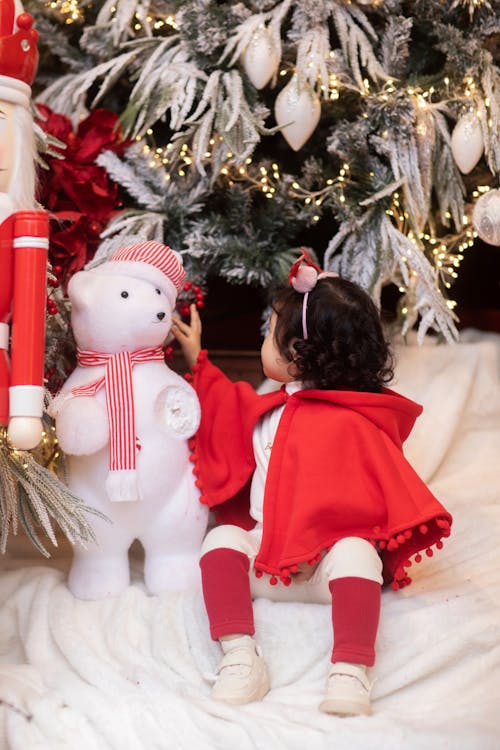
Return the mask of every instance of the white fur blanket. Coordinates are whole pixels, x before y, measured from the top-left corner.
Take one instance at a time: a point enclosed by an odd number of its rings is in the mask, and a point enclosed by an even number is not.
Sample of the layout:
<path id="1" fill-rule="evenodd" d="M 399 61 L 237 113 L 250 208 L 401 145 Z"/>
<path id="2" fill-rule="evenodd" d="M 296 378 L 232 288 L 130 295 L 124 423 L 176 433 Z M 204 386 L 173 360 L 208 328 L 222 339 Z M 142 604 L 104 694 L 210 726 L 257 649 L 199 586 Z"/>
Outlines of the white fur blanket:
<path id="1" fill-rule="evenodd" d="M 255 604 L 258 637 L 270 667 L 272 689 L 263 701 L 238 708 L 212 702 L 204 675 L 213 672 L 219 659 L 218 646 L 209 640 L 206 617 L 200 593 L 148 596 L 142 587 L 139 557 L 133 585 L 119 598 L 97 602 L 76 601 L 64 585 L 70 551 L 64 543 L 54 559 L 45 563 L 23 538 L 12 540 L 0 574 L 0 749 L 5 750 L 322 750 L 402 750 L 499 750 L 500 738 L 500 336 L 467 331 L 458 346 L 412 345 L 399 349 L 396 388 L 424 404 L 425 410 L 407 444 L 407 457 L 454 516 L 453 533 L 439 554 L 415 567 L 413 585 L 399 592 L 384 591 L 373 696 L 374 716 L 342 719 L 320 714 L 317 707 L 322 694 L 331 645 L 330 608 L 324 605 L 280 604 L 258 599 Z"/>

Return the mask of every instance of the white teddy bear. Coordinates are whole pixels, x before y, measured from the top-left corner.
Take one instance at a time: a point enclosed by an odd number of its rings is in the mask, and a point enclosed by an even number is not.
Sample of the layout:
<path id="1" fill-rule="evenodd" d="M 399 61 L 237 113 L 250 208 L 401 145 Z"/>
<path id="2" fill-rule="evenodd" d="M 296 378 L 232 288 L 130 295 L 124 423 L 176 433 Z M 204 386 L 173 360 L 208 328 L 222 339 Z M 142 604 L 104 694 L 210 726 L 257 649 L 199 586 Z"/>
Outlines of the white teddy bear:
<path id="1" fill-rule="evenodd" d="M 200 503 L 190 460 L 187 440 L 197 430 L 200 413 L 197 396 L 191 386 L 165 364 L 162 346 L 170 330 L 176 296 L 186 277 L 179 254 L 156 242 L 145 242 L 120 249 L 105 263 L 72 276 L 67 292 L 72 304 L 71 322 L 78 349 L 78 365 L 50 406 L 60 446 L 68 457 L 68 485 L 73 493 L 108 517 L 112 523 L 97 517 L 93 523 L 98 543 L 85 548 L 76 544 L 68 584 L 76 598 L 97 599 L 119 594 L 130 581 L 128 551 L 133 539 L 139 539 L 145 551 L 144 577 L 147 588 L 152 594 L 199 585 L 198 553 L 207 527 L 208 509 Z"/>

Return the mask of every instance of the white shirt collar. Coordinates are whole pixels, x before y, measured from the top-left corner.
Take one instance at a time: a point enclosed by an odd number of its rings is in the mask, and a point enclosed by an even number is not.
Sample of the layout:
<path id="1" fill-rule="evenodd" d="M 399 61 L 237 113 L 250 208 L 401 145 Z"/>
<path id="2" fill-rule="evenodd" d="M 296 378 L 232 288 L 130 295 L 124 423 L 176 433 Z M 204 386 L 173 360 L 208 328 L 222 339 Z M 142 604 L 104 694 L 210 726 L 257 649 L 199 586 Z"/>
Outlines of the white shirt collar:
<path id="1" fill-rule="evenodd" d="M 288 395 L 291 395 L 303 389 L 303 383 L 300 381 L 293 381 L 285 384 L 285 389 Z"/>

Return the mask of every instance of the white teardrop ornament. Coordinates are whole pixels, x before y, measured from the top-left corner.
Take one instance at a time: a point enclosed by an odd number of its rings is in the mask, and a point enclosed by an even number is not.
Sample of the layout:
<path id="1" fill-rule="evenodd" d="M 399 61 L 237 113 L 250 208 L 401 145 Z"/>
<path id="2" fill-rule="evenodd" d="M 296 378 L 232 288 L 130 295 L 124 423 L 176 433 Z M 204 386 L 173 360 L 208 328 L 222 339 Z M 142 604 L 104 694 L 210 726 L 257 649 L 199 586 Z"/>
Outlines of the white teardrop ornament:
<path id="1" fill-rule="evenodd" d="M 281 132 L 293 150 L 298 151 L 313 133 L 320 119 L 321 111 L 321 105 L 319 99 L 307 81 L 300 84 L 296 73 L 278 95 L 276 99 L 274 112 L 277 124 L 282 128 Z"/>
<path id="2" fill-rule="evenodd" d="M 277 52 L 270 33 L 266 26 L 262 24 L 253 34 L 248 45 L 245 49 L 241 56 L 241 61 L 246 74 L 253 85 L 259 90 L 265 87 L 271 79 L 276 71 L 279 62 Z"/>
<path id="3" fill-rule="evenodd" d="M 484 151 L 484 143 L 480 121 L 474 113 L 470 112 L 459 119 L 453 130 L 451 138 L 451 150 L 455 161 L 460 171 L 464 174 L 468 174 L 476 165 L 479 161 Z"/>
<path id="4" fill-rule="evenodd" d="M 481 239 L 488 244 L 500 246 L 500 190 L 495 189 L 489 191 L 481 196 L 477 201 L 473 210 L 472 221 L 473 225 Z"/>

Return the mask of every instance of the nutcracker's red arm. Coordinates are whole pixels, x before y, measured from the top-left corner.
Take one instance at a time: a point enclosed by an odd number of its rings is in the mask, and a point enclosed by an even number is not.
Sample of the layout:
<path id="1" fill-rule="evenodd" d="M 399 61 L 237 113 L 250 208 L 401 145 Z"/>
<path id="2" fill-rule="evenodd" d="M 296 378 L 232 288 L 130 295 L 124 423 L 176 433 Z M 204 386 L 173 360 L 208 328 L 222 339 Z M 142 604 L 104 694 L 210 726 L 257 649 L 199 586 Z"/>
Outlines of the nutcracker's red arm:
<path id="1" fill-rule="evenodd" d="M 11 350 L 11 373 L 9 393 L 9 417 L 41 417 L 43 410 L 43 390 L 46 294 L 47 284 L 48 216 L 44 211 L 29 210 L 16 212 L 14 216 L 13 246 L 14 250 L 14 271 Z"/>
<path id="2" fill-rule="evenodd" d="M 10 378 L 8 357 L 9 341 L 9 328 L 13 291 L 13 249 L 12 244 L 14 219 L 13 214 L 0 224 L 0 425 L 7 425 L 9 416 L 9 392 Z"/>

